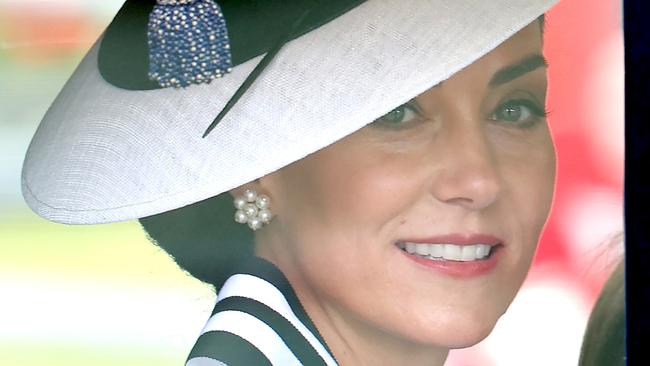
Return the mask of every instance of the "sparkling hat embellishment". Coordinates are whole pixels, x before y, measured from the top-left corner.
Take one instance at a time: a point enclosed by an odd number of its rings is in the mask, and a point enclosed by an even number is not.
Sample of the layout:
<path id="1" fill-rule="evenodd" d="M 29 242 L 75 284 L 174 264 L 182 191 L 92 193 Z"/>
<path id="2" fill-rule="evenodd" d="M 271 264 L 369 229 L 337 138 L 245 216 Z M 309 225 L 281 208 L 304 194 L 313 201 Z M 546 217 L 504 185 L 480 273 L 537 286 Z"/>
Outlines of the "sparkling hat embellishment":
<path id="1" fill-rule="evenodd" d="M 150 15 L 148 31 L 149 59 L 149 78 L 159 83 L 160 87 L 186 87 L 192 84 L 207 83 L 231 71 L 232 63 L 228 34 L 224 17 L 219 6 L 212 0 L 158 0 Z"/>

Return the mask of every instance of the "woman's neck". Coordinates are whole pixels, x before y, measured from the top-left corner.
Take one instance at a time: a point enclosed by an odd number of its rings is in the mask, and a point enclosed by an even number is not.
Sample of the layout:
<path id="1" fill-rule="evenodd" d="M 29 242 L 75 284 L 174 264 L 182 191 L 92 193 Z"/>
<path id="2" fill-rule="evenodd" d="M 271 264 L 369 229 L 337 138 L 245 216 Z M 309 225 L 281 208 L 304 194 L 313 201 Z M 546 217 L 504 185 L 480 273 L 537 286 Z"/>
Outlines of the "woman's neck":
<path id="1" fill-rule="evenodd" d="M 330 309 L 319 305 L 326 303 L 321 301 L 308 299 L 309 295 L 301 288 L 297 293 L 307 312 L 330 348 L 340 366 L 389 366 L 398 365 L 421 366 L 443 366 L 449 351 L 448 349 L 417 343 L 405 338 L 378 328 L 339 309 Z"/>
<path id="2" fill-rule="evenodd" d="M 400 334 L 396 334 L 360 317 L 341 307 L 334 307 L 337 301 L 329 301 L 320 294 L 305 281 L 306 276 L 297 269 L 301 266 L 291 265 L 292 259 L 275 251 L 269 240 L 262 245 L 256 245 L 255 254 L 275 264 L 283 273 L 290 283 L 303 307 L 325 341 L 340 366 L 391 366 L 398 365 L 421 366 L 443 366 L 450 349 L 429 344 L 420 343 Z"/>

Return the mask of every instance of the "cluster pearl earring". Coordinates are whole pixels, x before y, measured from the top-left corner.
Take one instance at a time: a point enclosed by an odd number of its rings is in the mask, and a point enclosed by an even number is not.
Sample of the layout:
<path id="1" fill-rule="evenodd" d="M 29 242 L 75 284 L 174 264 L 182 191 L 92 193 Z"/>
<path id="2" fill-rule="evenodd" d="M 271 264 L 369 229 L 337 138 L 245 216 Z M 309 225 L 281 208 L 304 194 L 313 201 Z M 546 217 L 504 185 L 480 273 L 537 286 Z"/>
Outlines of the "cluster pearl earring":
<path id="1" fill-rule="evenodd" d="M 234 198 L 234 205 L 237 210 L 235 213 L 235 221 L 242 224 L 247 224 L 253 230 L 261 229 L 265 223 L 266 224 L 270 222 L 273 216 L 269 208 L 270 201 L 269 197 L 263 194 L 258 194 L 254 189 L 247 189 L 242 195 Z"/>

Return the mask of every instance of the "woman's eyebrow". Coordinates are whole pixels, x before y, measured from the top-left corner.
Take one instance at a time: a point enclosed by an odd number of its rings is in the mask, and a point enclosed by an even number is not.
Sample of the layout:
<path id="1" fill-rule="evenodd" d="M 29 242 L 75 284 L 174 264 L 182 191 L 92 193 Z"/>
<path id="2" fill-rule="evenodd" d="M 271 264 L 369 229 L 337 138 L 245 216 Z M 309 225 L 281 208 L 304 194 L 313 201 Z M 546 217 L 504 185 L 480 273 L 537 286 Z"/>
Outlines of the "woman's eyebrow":
<path id="1" fill-rule="evenodd" d="M 488 85 L 493 88 L 513 80 L 540 67 L 547 67 L 548 64 L 545 58 L 540 54 L 534 54 L 526 57 L 515 64 L 504 67 L 495 73 Z"/>

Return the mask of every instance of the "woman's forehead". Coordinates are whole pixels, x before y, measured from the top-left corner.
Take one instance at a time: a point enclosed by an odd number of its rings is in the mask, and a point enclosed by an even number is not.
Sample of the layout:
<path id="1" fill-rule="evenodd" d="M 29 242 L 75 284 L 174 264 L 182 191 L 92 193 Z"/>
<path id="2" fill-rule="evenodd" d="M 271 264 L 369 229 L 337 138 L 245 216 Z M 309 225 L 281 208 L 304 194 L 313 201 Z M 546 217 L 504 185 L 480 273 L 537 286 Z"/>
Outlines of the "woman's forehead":
<path id="1" fill-rule="evenodd" d="M 471 83 L 481 81 L 491 88 L 496 88 L 534 71 L 546 68 L 547 62 L 542 53 L 542 30 L 537 20 L 518 32 L 488 53 L 450 77 L 450 78 L 435 85 L 432 89 L 438 88 L 452 81 L 464 79 Z"/>

